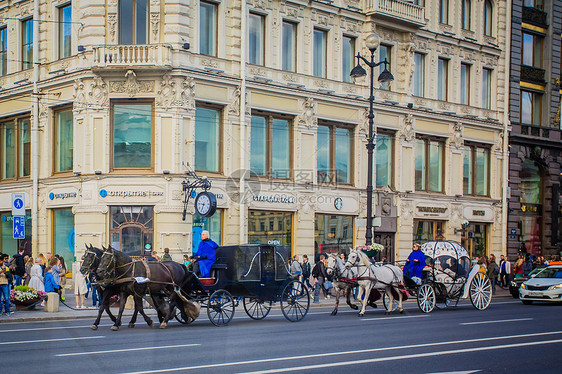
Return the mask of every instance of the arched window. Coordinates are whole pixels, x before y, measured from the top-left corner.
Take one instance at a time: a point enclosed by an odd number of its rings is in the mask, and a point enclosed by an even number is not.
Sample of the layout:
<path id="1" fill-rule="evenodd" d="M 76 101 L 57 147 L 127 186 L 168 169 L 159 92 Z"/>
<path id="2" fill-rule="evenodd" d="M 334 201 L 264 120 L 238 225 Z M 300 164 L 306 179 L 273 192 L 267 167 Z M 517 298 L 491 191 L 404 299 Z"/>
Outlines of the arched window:
<path id="1" fill-rule="evenodd" d="M 484 34 L 488 36 L 492 36 L 492 24 L 493 8 L 491 0 L 485 0 L 484 9 L 484 15 L 483 19 L 484 29 Z"/>
<path id="2" fill-rule="evenodd" d="M 471 26 L 471 0 L 463 0 L 462 3 L 462 28 L 466 30 L 470 30 Z"/>

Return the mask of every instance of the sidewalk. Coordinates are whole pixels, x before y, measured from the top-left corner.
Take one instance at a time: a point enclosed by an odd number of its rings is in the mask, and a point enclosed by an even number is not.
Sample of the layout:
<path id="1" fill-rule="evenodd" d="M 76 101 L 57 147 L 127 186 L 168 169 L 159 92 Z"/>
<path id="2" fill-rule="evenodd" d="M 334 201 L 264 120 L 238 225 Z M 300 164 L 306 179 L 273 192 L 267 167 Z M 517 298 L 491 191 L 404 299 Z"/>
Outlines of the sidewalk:
<path id="1" fill-rule="evenodd" d="M 36 306 L 35 310 L 31 310 L 17 311 L 13 310 L 14 314 L 10 316 L 0 315 L 0 324 L 4 323 L 25 322 L 35 322 L 55 320 L 82 319 L 86 319 L 93 322 L 97 316 L 98 309 L 72 309 L 61 303 L 59 305 L 59 312 L 49 313 L 45 312 L 43 307 Z M 325 300 L 323 296 L 320 297 L 320 303 L 313 303 L 313 296 L 311 293 L 310 308 L 327 307 L 333 307 L 335 304 L 335 297 L 331 297 Z M 508 290 L 497 287 L 496 294 L 493 299 L 504 298 L 510 298 L 512 297 Z M 134 311 L 130 309 L 125 309 L 123 316 L 123 320 L 128 322 L 128 320 Z M 152 317 L 156 317 L 156 311 L 150 307 L 145 309 L 146 313 Z M 235 314 L 244 313 L 241 303 L 236 309 Z M 340 297 L 340 307 L 345 307 L 345 297 Z M 118 314 L 118 306 L 111 307 L 112 313 Z M 102 319 L 107 321 L 108 318 L 104 311 Z M 416 302 L 414 298 L 410 298 L 407 302 Z M 378 301 L 379 308 L 382 308 L 382 301 Z M 69 298 L 67 297 L 67 304 L 73 306 L 72 302 L 68 302 Z M 141 317 L 139 316 L 138 322 L 143 322 Z M 203 316 L 205 311 L 201 311 Z"/>

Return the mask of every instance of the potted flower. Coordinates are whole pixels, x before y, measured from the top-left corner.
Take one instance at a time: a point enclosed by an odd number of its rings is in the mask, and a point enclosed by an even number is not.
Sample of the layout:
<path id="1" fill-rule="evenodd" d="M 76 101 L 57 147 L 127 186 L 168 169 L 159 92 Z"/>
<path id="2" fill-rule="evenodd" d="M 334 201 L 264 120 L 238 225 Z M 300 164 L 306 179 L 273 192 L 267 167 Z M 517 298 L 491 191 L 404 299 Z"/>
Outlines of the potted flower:
<path id="1" fill-rule="evenodd" d="M 376 243 L 372 243 L 372 244 L 368 246 L 366 245 L 358 246 L 356 249 L 363 251 L 367 256 L 372 257 L 373 257 L 380 253 L 384 248 L 385 247 L 380 244 Z"/>
<path id="2" fill-rule="evenodd" d="M 42 291 L 38 291 L 33 288 L 26 285 L 21 285 L 15 287 L 10 293 L 10 300 L 16 305 L 16 309 L 20 310 L 25 308 L 31 305 L 33 306 L 28 309 L 34 309 L 35 306 L 33 304 L 34 304 L 40 301 L 42 297 L 46 296 L 46 293 Z"/>

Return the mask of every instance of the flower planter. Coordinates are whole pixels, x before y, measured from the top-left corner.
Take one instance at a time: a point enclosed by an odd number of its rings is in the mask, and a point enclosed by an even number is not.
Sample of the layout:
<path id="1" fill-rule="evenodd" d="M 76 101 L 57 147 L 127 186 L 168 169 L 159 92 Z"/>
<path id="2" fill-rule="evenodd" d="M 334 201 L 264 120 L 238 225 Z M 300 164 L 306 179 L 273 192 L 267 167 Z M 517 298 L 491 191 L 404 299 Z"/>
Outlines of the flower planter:
<path id="1" fill-rule="evenodd" d="M 22 301 L 12 299 L 12 301 L 15 305 L 16 306 L 16 310 L 20 311 L 21 310 L 34 310 L 36 305 L 32 305 L 40 301 L 41 299 L 40 297 L 36 297 L 38 298 L 29 299 Z"/>

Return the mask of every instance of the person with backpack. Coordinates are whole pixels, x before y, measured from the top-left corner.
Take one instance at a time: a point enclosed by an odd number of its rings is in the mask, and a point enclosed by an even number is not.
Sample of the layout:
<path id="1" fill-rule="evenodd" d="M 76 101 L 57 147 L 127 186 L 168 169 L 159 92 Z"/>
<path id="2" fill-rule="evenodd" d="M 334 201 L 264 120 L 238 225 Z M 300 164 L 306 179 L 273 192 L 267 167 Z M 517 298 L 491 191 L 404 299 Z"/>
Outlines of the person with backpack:
<path id="1" fill-rule="evenodd" d="M 313 303 L 319 303 L 319 296 L 320 290 L 321 288 L 326 299 L 330 298 L 329 297 L 328 292 L 324 286 L 324 283 L 327 278 L 326 267 L 326 258 L 322 253 L 319 257 L 319 261 L 316 262 L 312 270 L 312 276 L 315 281 L 314 288 L 314 299 Z"/>
<path id="2" fill-rule="evenodd" d="M 492 254 L 489 257 L 489 263 L 487 267 L 487 275 L 492 285 L 492 295 L 495 295 L 496 291 L 497 278 L 498 278 L 500 268 L 499 267 L 496 262 L 495 256 L 496 255 Z"/>
<path id="3" fill-rule="evenodd" d="M 26 274 L 25 271 L 25 263 L 23 254 L 24 252 L 24 248 L 19 248 L 18 250 L 18 254 L 17 254 L 13 256 L 14 267 L 15 265 L 14 274 L 15 286 L 17 286 L 21 285 Z"/>
<path id="4" fill-rule="evenodd" d="M 303 282 L 309 289 L 313 289 L 309 279 L 311 274 L 311 267 L 309 262 L 308 261 L 308 257 L 305 253 L 305 255 L 303 255 L 303 261 L 301 265 L 302 271 Z"/>

